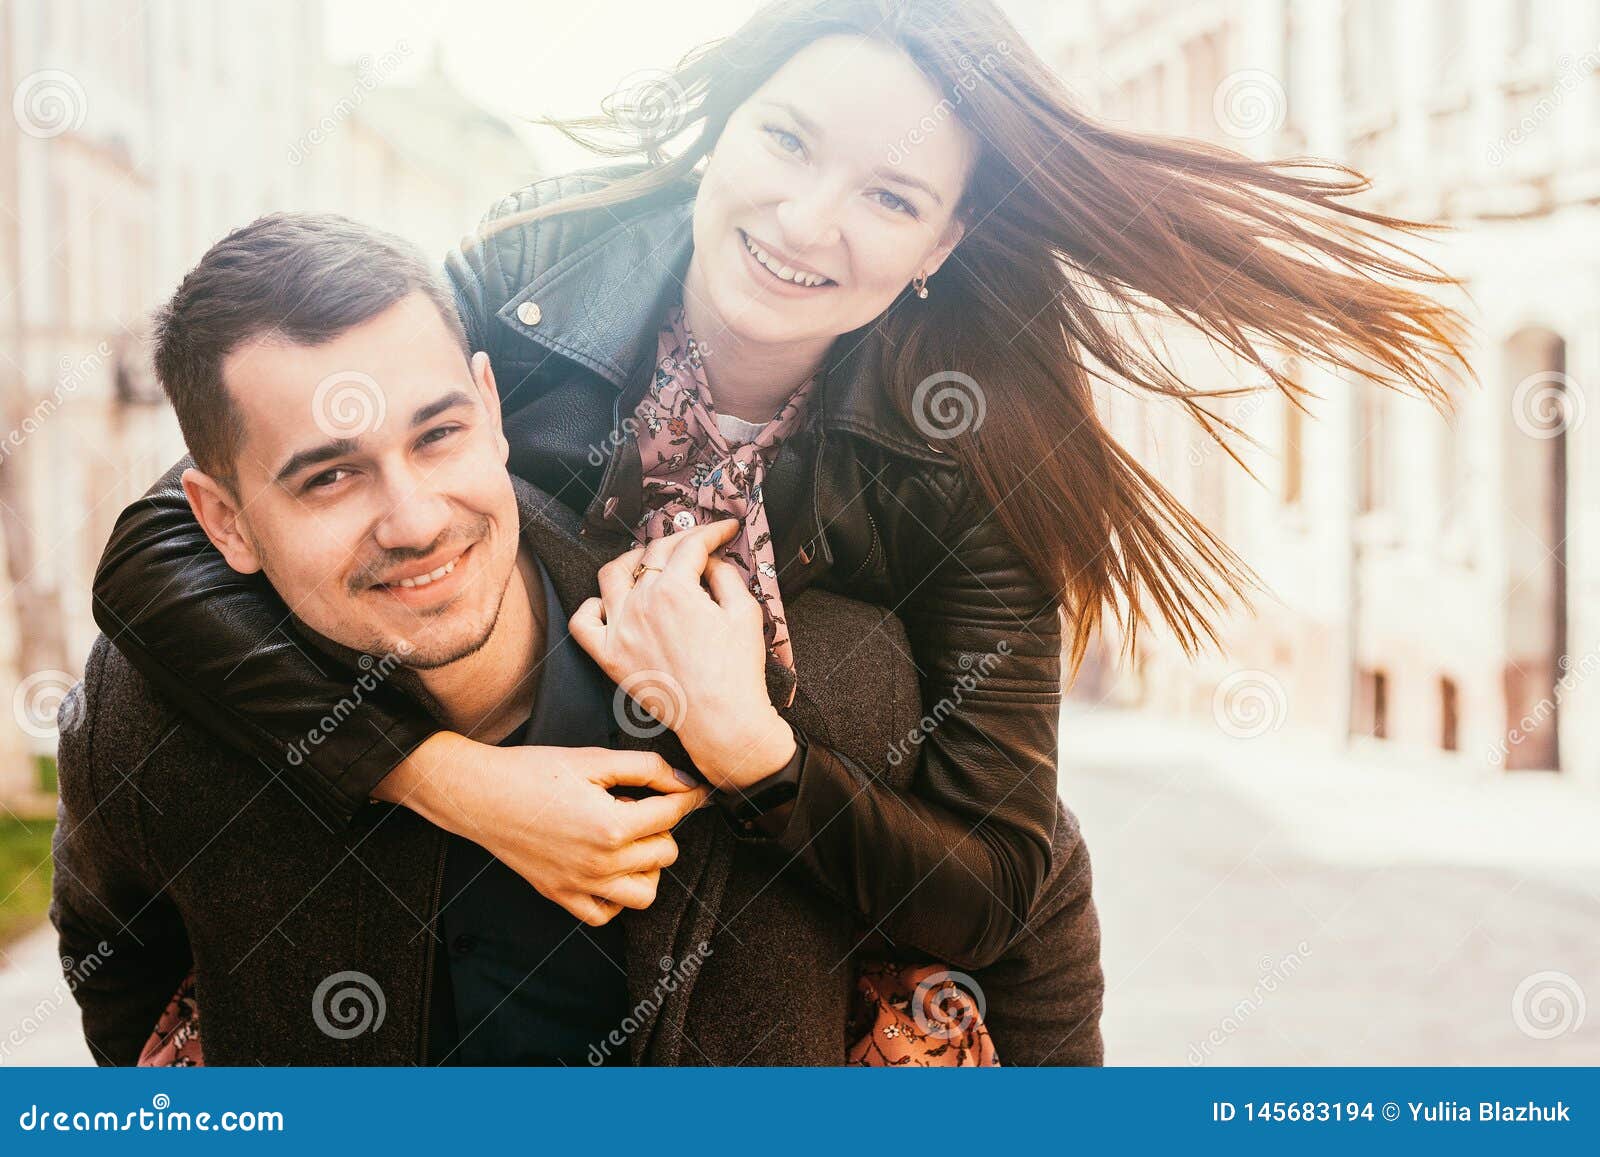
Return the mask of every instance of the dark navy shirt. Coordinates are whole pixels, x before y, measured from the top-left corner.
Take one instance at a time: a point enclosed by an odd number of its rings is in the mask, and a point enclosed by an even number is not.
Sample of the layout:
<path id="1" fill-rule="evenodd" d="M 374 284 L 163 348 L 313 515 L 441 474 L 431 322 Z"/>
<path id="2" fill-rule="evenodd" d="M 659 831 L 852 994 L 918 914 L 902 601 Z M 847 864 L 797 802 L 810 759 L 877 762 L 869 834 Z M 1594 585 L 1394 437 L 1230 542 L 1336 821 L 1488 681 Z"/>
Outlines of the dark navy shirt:
<path id="1" fill-rule="evenodd" d="M 541 894 L 476 843 L 451 834 L 447 848 L 429 1036 L 431 1062 L 458 1065 L 589 1065 L 591 1052 L 628 1014 L 623 931 L 617 920 L 592 929 Z M 531 717 L 501 745 L 613 747 L 615 725 L 609 684 L 591 658 L 567 635 L 556 590 L 540 562 L 547 625 L 542 668 Z"/>

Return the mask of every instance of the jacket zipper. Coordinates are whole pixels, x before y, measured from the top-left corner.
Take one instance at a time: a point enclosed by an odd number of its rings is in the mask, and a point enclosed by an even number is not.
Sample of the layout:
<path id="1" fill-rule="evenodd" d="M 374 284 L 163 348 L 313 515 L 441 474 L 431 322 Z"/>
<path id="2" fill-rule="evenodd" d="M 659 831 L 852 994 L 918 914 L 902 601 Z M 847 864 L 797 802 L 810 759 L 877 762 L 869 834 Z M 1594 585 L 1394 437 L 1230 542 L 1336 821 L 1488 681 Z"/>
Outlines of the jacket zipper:
<path id="1" fill-rule="evenodd" d="M 617 433 L 620 420 L 620 409 L 623 391 L 620 387 L 613 403 L 613 418 L 611 436 L 613 447 L 600 481 L 594 503 L 606 503 L 615 472 L 618 466 L 618 455 L 620 448 Z M 580 530 L 580 535 L 585 537 L 589 536 L 589 515 L 587 511 L 583 526 Z M 603 516 L 609 516 L 612 510 L 608 507 L 603 509 Z"/>
<path id="2" fill-rule="evenodd" d="M 447 838 L 441 830 L 438 839 L 437 865 L 430 908 L 429 936 L 424 937 L 425 952 L 419 1054 L 419 1065 L 428 1065 L 432 1002 L 432 991 L 435 980 L 435 965 L 437 954 L 434 942 L 438 935 L 437 928 L 446 866 Z"/>
<path id="3" fill-rule="evenodd" d="M 872 534 L 872 538 L 868 554 L 861 563 L 844 582 L 851 583 L 869 567 L 879 549 L 881 541 L 876 523 L 868 509 L 863 504 L 863 511 L 866 515 Z"/>
<path id="4" fill-rule="evenodd" d="M 815 452 L 813 481 L 811 494 L 814 535 L 812 540 L 820 549 L 825 563 L 830 566 L 834 560 L 822 520 L 819 503 L 820 485 L 823 469 L 824 448 L 826 443 L 826 429 L 819 423 L 817 429 L 817 444 Z"/>

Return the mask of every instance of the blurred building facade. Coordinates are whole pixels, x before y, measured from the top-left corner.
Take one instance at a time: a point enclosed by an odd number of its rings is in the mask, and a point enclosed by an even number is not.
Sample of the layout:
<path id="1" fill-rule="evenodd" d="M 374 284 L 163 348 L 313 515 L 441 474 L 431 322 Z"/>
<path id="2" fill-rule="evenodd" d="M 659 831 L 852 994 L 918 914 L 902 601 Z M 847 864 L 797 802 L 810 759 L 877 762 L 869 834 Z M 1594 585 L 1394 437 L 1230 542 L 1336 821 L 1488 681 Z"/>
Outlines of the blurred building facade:
<path id="1" fill-rule="evenodd" d="M 88 597 L 94 567 L 117 514 L 184 452 L 175 422 L 150 372 L 145 341 L 148 316 L 215 239 L 269 210 L 313 208 L 342 212 L 407 236 L 435 258 L 473 228 L 492 200 L 537 175 L 532 155 L 508 123 L 469 102 L 434 66 L 419 70 L 404 42 L 382 47 L 348 67 L 324 59 L 321 0 L 154 0 L 132 6 L 107 0 L 6 0 L 0 4 L 0 87 L 9 105 L 0 116 L 0 598 L 0 695 L 9 711 L 0 730 L 0 803 L 20 808 L 48 804 L 50 783 L 39 758 L 54 751 L 53 719 L 96 633 Z"/>
<path id="2" fill-rule="evenodd" d="M 1481 385 L 1462 384 L 1453 422 L 1418 403 L 1289 359 L 1301 382 L 1323 398 L 1306 417 L 1274 393 L 1234 400 L 1223 407 L 1268 453 L 1244 452 L 1259 485 L 1180 415 L 1112 392 L 1105 401 L 1113 429 L 1259 572 L 1274 596 L 1227 622 L 1227 653 L 1190 662 L 1160 637 L 1132 669 L 1112 670 L 1108 644 L 1081 692 L 1214 717 L 1226 730 L 1245 735 L 1284 725 L 1459 754 L 1469 766 L 1552 769 L 1600 787 L 1600 489 L 1600 432 L 1586 414 L 1600 365 L 1600 9 L 1581 0 L 1343 0 L 1212 0 L 1186 4 L 1133 0 L 1060 9 L 1047 40 L 1054 62 L 1089 110 L 1119 126 L 1209 139 L 1263 160 L 1309 155 L 1347 162 L 1375 181 L 1362 206 L 1454 227 L 1442 240 L 1412 247 L 1465 282 L 1471 301 L 1448 295 L 1477 328 L 1470 360 Z M 1169 340 L 1192 385 L 1225 387 L 1244 376 L 1174 325 Z"/>

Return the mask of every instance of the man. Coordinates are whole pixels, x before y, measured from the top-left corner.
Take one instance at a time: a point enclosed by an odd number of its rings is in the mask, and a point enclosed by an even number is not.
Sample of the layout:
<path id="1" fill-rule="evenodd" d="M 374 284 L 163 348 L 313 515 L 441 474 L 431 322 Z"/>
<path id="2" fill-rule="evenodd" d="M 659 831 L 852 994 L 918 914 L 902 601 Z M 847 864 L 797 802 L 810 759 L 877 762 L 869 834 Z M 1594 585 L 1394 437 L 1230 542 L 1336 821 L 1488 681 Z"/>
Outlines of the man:
<path id="1" fill-rule="evenodd" d="M 87 1037 L 102 1062 L 131 1063 L 182 977 L 196 972 L 207 1063 L 837 1063 L 862 928 L 756 841 L 743 841 L 660 752 L 680 757 L 669 734 L 620 734 L 613 690 L 562 628 L 595 587 L 596 567 L 568 510 L 508 473 L 493 372 L 482 352 L 470 357 L 448 298 L 405 244 L 334 217 L 275 215 L 237 232 L 213 249 L 179 289 L 161 327 L 157 363 L 196 462 L 181 484 L 208 536 L 238 572 L 261 573 L 292 612 L 298 644 L 365 673 L 354 698 L 376 681 L 407 695 L 444 725 L 474 739 L 532 745 L 547 757 L 536 785 L 547 820 L 498 860 L 472 841 L 472 816 L 493 800 L 442 801 L 432 785 L 392 776 L 352 830 L 332 830 L 275 775 L 213 745 L 100 639 L 85 674 L 86 718 L 62 736 L 55 920 L 68 958 L 104 941 L 103 965 L 77 989 Z M 820 593 L 790 608 L 793 635 L 812 639 L 795 722 L 825 723 L 837 747 L 864 762 L 883 752 L 921 716 L 914 677 L 879 613 Z M 1051 913 L 1070 910 L 1075 980 L 1093 939 L 1085 860 L 1069 845 Z M 1037 935 L 1008 962 L 1014 978 L 1046 998 L 1051 935 Z M 1076 984 L 1062 1016 L 1097 1048 L 1098 989 Z M 878 631 L 885 645 L 830 679 L 827 639 L 857 641 Z M 710 553 L 717 529 L 684 534 L 676 549 Z M 852 711 L 866 694 L 882 711 Z M 1013 1015 L 1029 1019 L 1022 988 Z"/>

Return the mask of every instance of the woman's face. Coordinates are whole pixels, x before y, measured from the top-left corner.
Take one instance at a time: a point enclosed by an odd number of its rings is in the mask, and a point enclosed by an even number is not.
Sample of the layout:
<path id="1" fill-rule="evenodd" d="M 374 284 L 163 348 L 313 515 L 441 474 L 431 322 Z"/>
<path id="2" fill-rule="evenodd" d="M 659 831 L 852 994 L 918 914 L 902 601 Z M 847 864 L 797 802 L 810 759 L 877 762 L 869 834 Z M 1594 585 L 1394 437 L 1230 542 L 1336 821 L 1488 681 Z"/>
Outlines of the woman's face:
<path id="1" fill-rule="evenodd" d="M 830 338 L 854 330 L 880 315 L 915 276 L 933 274 L 962 235 L 955 216 L 977 149 L 969 131 L 957 121 L 952 105 L 900 49 L 866 37 L 838 35 L 817 40 L 799 52 L 733 113 L 712 154 L 697 197 L 694 219 L 695 255 L 688 286 L 730 332 L 748 342 L 779 343 Z"/>

